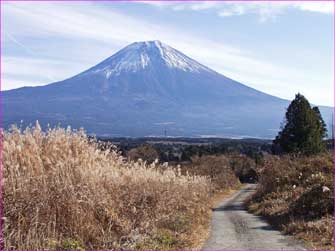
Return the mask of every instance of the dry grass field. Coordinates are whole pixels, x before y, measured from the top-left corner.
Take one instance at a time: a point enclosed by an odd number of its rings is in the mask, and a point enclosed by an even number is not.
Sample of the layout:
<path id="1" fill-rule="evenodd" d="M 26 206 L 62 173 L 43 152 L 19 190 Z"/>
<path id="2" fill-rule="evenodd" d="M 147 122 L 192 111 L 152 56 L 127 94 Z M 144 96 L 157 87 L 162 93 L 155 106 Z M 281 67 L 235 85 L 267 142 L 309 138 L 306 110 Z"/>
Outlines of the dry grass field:
<path id="1" fill-rule="evenodd" d="M 97 142 L 88 139 L 83 131 L 74 131 L 58 128 L 42 132 L 38 124 L 34 127 L 22 131 L 14 127 L 9 131 L 3 132 L 3 237 L 4 249 L 159 249 L 184 248 L 190 245 L 189 237 L 193 227 L 205 224 L 208 220 L 208 212 L 211 181 L 206 177 L 184 174 L 180 171 L 167 166 L 159 166 L 155 163 L 148 165 L 142 162 L 128 162 L 114 150 L 101 150 Z"/>

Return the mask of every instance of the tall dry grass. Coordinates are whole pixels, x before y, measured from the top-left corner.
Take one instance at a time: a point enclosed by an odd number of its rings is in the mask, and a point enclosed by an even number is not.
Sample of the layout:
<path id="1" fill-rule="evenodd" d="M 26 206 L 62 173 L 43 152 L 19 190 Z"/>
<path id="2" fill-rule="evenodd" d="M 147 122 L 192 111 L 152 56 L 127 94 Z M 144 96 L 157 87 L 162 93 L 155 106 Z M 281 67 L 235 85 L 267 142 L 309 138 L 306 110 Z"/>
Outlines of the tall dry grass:
<path id="1" fill-rule="evenodd" d="M 253 212 L 265 216 L 275 225 L 287 233 L 295 235 L 304 240 L 314 249 L 329 249 L 333 250 L 334 246 L 333 233 L 334 220 L 333 216 L 334 210 L 334 184 L 333 153 L 328 153 L 307 157 L 281 156 L 266 156 L 263 167 L 259 170 L 260 178 L 260 185 L 256 194 L 249 203 L 249 209 Z"/>
<path id="2" fill-rule="evenodd" d="M 3 249 L 167 249 L 187 248 L 189 243 L 186 237 L 193 226 L 202 224 L 208 220 L 207 215 L 210 186 L 209 180 L 205 177 L 185 175 L 166 166 L 148 165 L 142 162 L 127 162 L 114 150 L 100 150 L 99 144 L 93 140 L 89 140 L 83 131 L 75 131 L 56 128 L 43 132 L 38 124 L 32 128 L 28 128 L 23 131 L 15 127 L 8 131 L 2 132 L 3 142 L 3 181 Z"/>

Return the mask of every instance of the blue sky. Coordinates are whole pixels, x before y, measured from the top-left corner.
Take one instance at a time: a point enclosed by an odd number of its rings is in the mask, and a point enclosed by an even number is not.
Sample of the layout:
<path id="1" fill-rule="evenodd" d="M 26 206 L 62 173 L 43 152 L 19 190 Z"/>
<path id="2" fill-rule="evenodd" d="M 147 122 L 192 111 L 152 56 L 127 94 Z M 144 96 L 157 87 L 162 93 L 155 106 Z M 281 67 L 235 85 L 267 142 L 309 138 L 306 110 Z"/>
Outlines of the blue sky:
<path id="1" fill-rule="evenodd" d="M 26 86 L 43 85 L 70 77 L 96 64 L 133 41 L 159 40 L 179 50 L 203 64 L 225 75 L 264 92 L 291 100 L 298 91 L 304 94 L 312 103 L 322 105 L 333 105 L 334 33 L 333 2 L 300 2 L 214 2 L 84 2 L 3 2 L 2 29 L 2 90 Z"/>

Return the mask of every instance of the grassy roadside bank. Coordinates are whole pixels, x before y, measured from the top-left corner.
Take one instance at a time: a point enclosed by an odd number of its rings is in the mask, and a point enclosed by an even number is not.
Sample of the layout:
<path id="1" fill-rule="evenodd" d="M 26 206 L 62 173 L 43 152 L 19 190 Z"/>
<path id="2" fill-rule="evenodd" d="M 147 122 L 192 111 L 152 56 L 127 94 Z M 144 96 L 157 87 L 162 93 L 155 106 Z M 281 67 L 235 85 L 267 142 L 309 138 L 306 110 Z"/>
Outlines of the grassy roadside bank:
<path id="1" fill-rule="evenodd" d="M 265 158 L 263 167 L 259 171 L 259 188 L 257 192 L 250 200 L 247 204 L 250 212 L 259 215 L 265 216 L 271 224 L 285 233 L 294 235 L 296 237 L 305 241 L 308 246 L 313 249 L 334 250 L 333 235 L 333 229 L 334 221 L 333 217 L 334 205 L 333 154 L 329 152 L 327 153 L 309 157 L 295 157 L 285 156 L 281 157 L 269 156 Z"/>
<path id="2" fill-rule="evenodd" d="M 154 162 L 149 165 L 142 161 L 128 161 L 110 147 L 103 148 L 95 141 L 87 138 L 84 132 L 67 130 L 58 128 L 43 132 L 38 124 L 33 128 L 22 131 L 14 127 L 9 131 L 2 132 L 3 146 L 3 191 L 3 241 L 4 249 L 50 249 L 59 250 L 90 249 L 183 249 L 197 246 L 198 233 L 207 232 L 210 216 L 211 202 L 214 194 L 218 194 L 238 187 L 240 183 L 230 166 L 230 160 L 225 157 L 205 156 L 194 161 L 189 167 L 171 167 Z"/>

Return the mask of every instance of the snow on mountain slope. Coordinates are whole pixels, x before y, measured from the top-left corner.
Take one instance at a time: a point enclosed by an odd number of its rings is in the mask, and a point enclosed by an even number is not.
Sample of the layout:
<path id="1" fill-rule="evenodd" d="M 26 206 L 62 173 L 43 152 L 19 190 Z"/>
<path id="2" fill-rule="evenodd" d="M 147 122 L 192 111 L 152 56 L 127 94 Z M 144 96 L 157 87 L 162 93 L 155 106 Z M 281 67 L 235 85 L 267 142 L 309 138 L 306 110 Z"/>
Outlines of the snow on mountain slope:
<path id="1" fill-rule="evenodd" d="M 187 72 L 198 72 L 204 71 L 209 72 L 213 72 L 213 71 L 197 62 L 171 47 L 159 41 L 148 41 L 146 42 L 136 42 L 126 47 L 117 53 L 96 66 L 84 73 L 88 74 L 93 72 L 96 73 L 103 73 L 108 78 L 114 75 L 119 75 L 123 72 L 135 72 L 144 69 L 148 67 L 167 66 L 171 68 L 175 68 Z"/>

